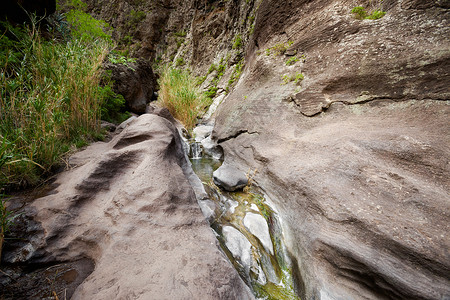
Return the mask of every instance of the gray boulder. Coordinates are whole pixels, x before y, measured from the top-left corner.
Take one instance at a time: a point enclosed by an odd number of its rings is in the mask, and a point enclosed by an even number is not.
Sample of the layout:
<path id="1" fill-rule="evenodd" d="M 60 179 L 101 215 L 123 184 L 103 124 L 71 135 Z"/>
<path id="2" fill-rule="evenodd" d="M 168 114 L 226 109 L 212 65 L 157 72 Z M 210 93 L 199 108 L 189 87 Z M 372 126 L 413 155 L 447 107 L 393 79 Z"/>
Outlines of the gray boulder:
<path id="1" fill-rule="evenodd" d="M 155 99 L 154 93 L 156 90 L 157 82 L 150 63 L 142 59 L 138 59 L 135 63 L 123 64 L 115 64 L 107 62 L 104 66 L 104 69 L 111 72 L 111 78 L 114 83 L 113 88 L 114 92 L 122 95 L 126 102 L 127 109 L 132 112 L 138 114 L 142 114 L 146 112 L 147 103 Z"/>
<path id="2" fill-rule="evenodd" d="M 230 165 L 225 164 L 213 172 L 213 180 L 216 185 L 227 191 L 235 191 L 244 187 L 248 184 L 248 179 L 245 173 Z"/>

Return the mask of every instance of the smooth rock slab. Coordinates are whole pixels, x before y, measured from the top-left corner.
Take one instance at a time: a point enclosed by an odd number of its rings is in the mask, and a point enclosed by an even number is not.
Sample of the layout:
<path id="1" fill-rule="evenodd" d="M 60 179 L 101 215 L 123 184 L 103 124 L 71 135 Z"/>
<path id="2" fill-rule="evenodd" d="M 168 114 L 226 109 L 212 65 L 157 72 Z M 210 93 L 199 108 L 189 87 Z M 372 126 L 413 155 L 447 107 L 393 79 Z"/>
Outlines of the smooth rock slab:
<path id="1" fill-rule="evenodd" d="M 251 252 L 251 244 L 243 234 L 239 231 L 233 227 L 229 226 L 225 226 L 222 231 L 223 235 L 226 240 L 226 246 L 232 254 L 234 258 L 240 261 L 247 273 L 249 272 L 250 266 L 252 261 Z"/>
<path id="2" fill-rule="evenodd" d="M 251 213 L 247 213 L 244 218 L 244 225 L 246 229 L 260 240 L 266 250 L 269 251 L 273 256 L 274 252 L 273 247 L 269 231 L 268 225 L 264 217 L 259 214 Z"/>
<path id="3" fill-rule="evenodd" d="M 254 299 L 250 291 L 231 264 L 218 248 L 217 241 L 202 214 L 192 187 L 188 179 L 190 168 L 183 151 L 181 140 L 175 127 L 170 121 L 157 115 L 145 114 L 134 120 L 108 143 L 96 143 L 75 155 L 76 167 L 59 175 L 56 181 L 57 187 L 51 194 L 31 202 L 36 212 L 36 221 L 40 223 L 46 235 L 31 243 L 36 250 L 25 263 L 41 264 L 59 262 L 70 262 L 88 258 L 95 266 L 76 289 L 66 296 L 73 299 Z"/>
<path id="4" fill-rule="evenodd" d="M 219 168 L 213 172 L 213 180 L 216 185 L 227 191 L 235 191 L 244 187 L 248 184 L 248 179 L 245 173 L 232 166 L 224 164 Z"/>

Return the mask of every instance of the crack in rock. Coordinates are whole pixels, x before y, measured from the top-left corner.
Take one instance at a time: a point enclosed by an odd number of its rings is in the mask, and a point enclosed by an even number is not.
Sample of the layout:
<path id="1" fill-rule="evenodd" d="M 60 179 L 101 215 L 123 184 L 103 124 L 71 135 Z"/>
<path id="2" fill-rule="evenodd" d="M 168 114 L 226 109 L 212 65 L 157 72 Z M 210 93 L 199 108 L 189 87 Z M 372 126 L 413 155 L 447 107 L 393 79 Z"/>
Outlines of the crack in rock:
<path id="1" fill-rule="evenodd" d="M 240 130 L 235 133 L 235 134 L 228 136 L 224 138 L 218 139 L 217 143 L 219 144 L 225 142 L 229 140 L 234 139 L 245 133 L 250 135 L 255 134 L 260 134 L 256 131 L 250 132 L 250 131 L 246 129 L 244 130 Z"/>

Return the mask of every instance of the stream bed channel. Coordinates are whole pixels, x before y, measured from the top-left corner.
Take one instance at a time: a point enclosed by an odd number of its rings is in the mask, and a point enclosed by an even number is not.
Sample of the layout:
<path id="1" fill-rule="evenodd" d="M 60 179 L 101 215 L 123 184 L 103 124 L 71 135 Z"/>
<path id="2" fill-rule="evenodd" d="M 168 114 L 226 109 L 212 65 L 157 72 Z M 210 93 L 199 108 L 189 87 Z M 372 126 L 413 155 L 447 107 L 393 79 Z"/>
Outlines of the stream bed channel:
<path id="1" fill-rule="evenodd" d="M 202 182 L 211 202 L 213 213 L 209 220 L 212 228 L 219 242 L 222 249 L 247 285 L 251 288 L 256 298 L 272 300 L 279 299 L 300 299 L 291 270 L 291 261 L 284 245 L 281 221 L 271 201 L 256 186 L 252 185 L 236 192 L 227 192 L 222 190 L 213 183 L 213 172 L 222 165 L 222 161 L 203 153 L 201 143 L 190 140 L 190 160 L 194 171 Z"/>

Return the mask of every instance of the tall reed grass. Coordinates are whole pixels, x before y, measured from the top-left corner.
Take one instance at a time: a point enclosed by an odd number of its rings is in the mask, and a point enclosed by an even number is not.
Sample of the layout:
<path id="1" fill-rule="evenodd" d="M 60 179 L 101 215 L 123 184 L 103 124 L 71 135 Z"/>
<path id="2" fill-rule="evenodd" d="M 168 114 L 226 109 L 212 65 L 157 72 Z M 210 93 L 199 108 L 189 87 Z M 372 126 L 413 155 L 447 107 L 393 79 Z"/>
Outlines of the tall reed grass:
<path id="1" fill-rule="evenodd" d="M 99 39 L 89 43 L 78 37 L 65 42 L 47 41 L 42 39 L 35 25 L 31 25 L 23 31 L 21 36 L 16 38 L 15 47 L 4 50 L 4 58 L 0 67 L 0 189 L 3 185 L 22 186 L 36 183 L 42 175 L 48 173 L 52 167 L 61 162 L 61 155 L 68 151 L 72 145 L 78 145 L 99 134 L 100 109 L 102 102 L 102 90 L 99 86 L 102 74 L 100 67 L 110 48 L 109 41 Z M 6 38 L 4 32 L 0 40 Z"/>
<path id="2" fill-rule="evenodd" d="M 211 99 L 207 97 L 201 92 L 196 83 L 196 78 L 190 74 L 187 70 L 182 70 L 167 66 L 162 68 L 162 73 L 159 80 L 160 89 L 158 102 L 163 106 L 167 108 L 175 118 L 179 120 L 187 129 L 191 129 L 196 125 L 198 117 L 205 112 L 205 110 L 211 103 Z"/>

